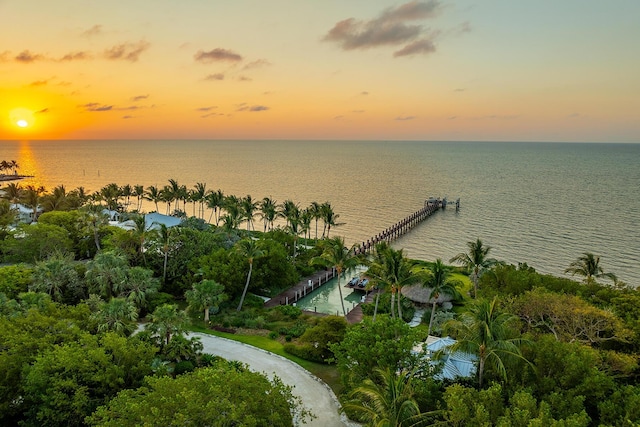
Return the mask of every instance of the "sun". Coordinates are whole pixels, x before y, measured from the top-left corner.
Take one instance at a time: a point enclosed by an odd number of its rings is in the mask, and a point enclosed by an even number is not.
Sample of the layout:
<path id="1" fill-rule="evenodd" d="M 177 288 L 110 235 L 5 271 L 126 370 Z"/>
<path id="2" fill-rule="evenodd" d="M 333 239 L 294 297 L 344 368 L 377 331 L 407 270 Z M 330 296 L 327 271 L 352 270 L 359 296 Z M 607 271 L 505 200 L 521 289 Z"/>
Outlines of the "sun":
<path id="1" fill-rule="evenodd" d="M 35 121 L 35 115 L 33 111 L 25 108 L 15 108 L 10 113 L 10 119 L 13 124 L 20 128 L 24 129 L 29 127 L 33 125 Z"/>

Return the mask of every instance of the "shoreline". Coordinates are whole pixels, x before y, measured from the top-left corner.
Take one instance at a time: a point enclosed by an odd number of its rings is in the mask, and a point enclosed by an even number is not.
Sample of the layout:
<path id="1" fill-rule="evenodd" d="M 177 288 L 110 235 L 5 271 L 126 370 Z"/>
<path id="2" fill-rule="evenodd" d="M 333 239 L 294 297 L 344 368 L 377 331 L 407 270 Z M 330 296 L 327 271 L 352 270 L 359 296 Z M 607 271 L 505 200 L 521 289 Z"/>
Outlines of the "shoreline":
<path id="1" fill-rule="evenodd" d="M 32 178 L 35 176 L 31 175 L 0 175 L 0 182 L 21 180 L 27 178 Z"/>

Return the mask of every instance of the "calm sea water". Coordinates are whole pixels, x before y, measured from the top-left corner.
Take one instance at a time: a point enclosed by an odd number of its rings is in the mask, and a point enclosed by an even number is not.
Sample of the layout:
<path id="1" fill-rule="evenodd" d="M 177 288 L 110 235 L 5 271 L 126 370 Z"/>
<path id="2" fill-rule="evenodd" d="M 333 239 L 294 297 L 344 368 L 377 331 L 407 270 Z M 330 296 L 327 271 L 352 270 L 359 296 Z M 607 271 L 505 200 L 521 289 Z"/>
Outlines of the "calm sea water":
<path id="1" fill-rule="evenodd" d="M 640 284 L 640 144 L 578 144 L 454 142 L 254 141 L 42 141 L 22 142 L 0 141 L 0 160 L 16 160 L 20 166 L 19 172 L 35 176 L 20 183 L 44 185 L 48 189 L 63 183 L 68 190 L 81 186 L 93 192 L 110 183 L 164 186 L 170 178 L 191 187 L 197 182 L 206 182 L 207 188 L 242 197 L 248 194 L 257 199 L 269 196 L 280 202 L 290 198 L 305 207 L 313 201 L 330 201 L 344 225 L 331 230 L 349 243 L 361 242 L 420 208 L 428 196 L 461 198 L 460 212 L 450 209 L 438 213 L 393 244 L 414 258 L 447 260 L 466 249 L 466 242 L 479 238 L 492 248 L 491 255 L 510 263 L 526 262 L 541 272 L 562 276 L 565 268 L 585 250 L 600 255 L 602 267 L 634 287 Z"/>

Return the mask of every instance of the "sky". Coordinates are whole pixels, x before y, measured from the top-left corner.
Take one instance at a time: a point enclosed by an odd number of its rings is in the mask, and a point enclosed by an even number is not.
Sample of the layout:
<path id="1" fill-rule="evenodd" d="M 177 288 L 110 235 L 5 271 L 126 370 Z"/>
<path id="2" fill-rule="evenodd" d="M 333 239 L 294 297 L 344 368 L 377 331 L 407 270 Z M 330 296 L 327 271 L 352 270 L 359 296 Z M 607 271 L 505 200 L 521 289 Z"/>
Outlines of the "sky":
<path id="1" fill-rule="evenodd" d="M 263 139 L 362 140 L 640 142 L 640 0 L 453 0 L 423 0 L 405 1 L 363 0 L 0 0 L 0 140 L 71 139 Z"/>

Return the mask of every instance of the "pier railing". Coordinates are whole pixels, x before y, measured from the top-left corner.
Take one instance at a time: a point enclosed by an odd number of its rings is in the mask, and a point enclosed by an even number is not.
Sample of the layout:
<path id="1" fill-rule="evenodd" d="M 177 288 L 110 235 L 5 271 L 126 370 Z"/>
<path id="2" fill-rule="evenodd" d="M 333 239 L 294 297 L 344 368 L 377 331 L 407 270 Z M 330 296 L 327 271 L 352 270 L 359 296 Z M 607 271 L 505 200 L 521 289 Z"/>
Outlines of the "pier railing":
<path id="1" fill-rule="evenodd" d="M 383 231 L 372 237 L 365 242 L 364 241 L 355 248 L 355 253 L 358 254 L 368 253 L 374 248 L 376 244 L 383 241 L 390 242 L 400 237 L 408 232 L 413 228 L 429 217 L 435 212 L 440 209 L 444 209 L 449 204 L 455 204 L 457 212 L 460 206 L 460 198 L 453 202 L 448 202 L 447 199 L 433 198 L 428 198 L 421 209 L 415 212 L 394 224 Z"/>

